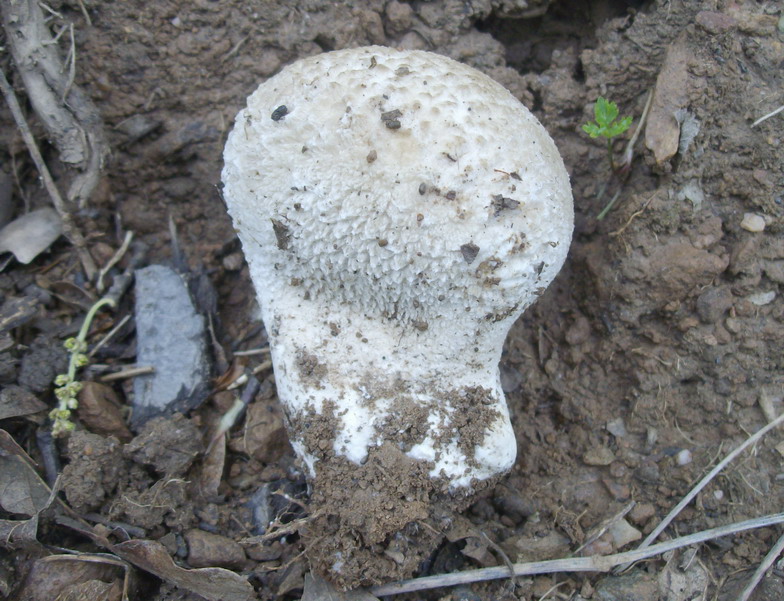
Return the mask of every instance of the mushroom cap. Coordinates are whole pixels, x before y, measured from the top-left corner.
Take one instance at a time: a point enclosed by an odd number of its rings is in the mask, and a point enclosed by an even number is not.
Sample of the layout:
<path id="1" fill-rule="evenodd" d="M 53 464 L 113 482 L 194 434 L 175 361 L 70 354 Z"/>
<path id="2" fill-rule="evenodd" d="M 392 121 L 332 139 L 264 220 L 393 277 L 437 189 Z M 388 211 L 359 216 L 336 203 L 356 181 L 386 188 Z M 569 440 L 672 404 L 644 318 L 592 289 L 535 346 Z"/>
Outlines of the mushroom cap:
<path id="1" fill-rule="evenodd" d="M 322 54 L 297 61 L 259 86 L 238 116 L 225 148 L 224 194 L 255 278 L 271 298 L 283 287 L 297 286 L 299 297 L 351 308 L 369 318 L 385 318 L 421 329 L 434 319 L 467 314 L 494 322 L 513 320 L 536 298 L 558 272 L 566 257 L 573 225 L 572 198 L 568 175 L 554 143 L 535 117 L 506 89 L 477 70 L 434 53 L 366 47 Z"/>

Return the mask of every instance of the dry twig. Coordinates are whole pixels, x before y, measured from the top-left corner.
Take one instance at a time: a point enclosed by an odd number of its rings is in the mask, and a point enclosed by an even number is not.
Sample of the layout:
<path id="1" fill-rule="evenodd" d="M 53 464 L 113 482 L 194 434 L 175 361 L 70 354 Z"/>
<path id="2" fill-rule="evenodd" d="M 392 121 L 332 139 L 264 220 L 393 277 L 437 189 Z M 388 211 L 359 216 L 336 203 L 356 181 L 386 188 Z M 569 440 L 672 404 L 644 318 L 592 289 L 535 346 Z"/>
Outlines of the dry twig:
<path id="1" fill-rule="evenodd" d="M 76 51 L 72 25 L 66 24 L 60 32 L 70 31 L 71 47 L 68 53 L 67 65 L 63 65 L 56 39 L 52 37 L 47 19 L 42 9 L 46 9 L 60 19 L 64 17 L 37 0 L 17 0 L 13 2 L 0 2 L 6 44 L 26 89 L 29 100 L 36 114 L 47 132 L 47 136 L 58 149 L 60 160 L 74 169 L 65 197 L 69 201 L 83 208 L 98 183 L 104 162 L 109 150 L 105 138 L 102 119 L 93 101 L 75 83 Z"/>
<path id="2" fill-rule="evenodd" d="M 85 240 L 81 233 L 76 226 L 42 157 L 14 92 L 4 74 L 0 69 L 0 88 L 11 111 L 13 117 L 50 197 L 62 221 L 64 234 L 74 246 L 81 262 L 87 278 L 92 280 L 97 270 L 95 263 L 87 250 Z"/>
<path id="3" fill-rule="evenodd" d="M 638 549 L 643 549 L 652 543 L 671 522 L 696 496 L 706 485 L 734 459 L 747 448 L 755 443 L 771 430 L 784 422 L 784 413 L 775 420 L 759 430 L 729 454 L 720 462 L 701 480 L 692 489 L 681 501 L 644 540 L 640 545 Z"/>
<path id="4" fill-rule="evenodd" d="M 750 581 L 739 596 L 738 601 L 748 601 L 756 587 L 762 579 L 767 571 L 773 564 L 779 556 L 784 550 L 784 535 L 782 535 L 763 560 L 753 575 Z"/>
<path id="5" fill-rule="evenodd" d="M 580 558 L 573 558 L 514 564 L 514 575 L 525 576 L 550 573 L 577 572 L 606 572 L 617 566 L 622 565 L 657 556 L 670 551 L 749 530 L 784 523 L 784 512 L 711 529 L 650 546 L 651 547 L 605 556 L 595 556 Z M 391 583 L 371 588 L 369 592 L 377 596 L 400 594 L 410 592 L 504 578 L 509 577 L 509 568 L 505 566 L 463 571 L 456 573 L 425 577 Z"/>

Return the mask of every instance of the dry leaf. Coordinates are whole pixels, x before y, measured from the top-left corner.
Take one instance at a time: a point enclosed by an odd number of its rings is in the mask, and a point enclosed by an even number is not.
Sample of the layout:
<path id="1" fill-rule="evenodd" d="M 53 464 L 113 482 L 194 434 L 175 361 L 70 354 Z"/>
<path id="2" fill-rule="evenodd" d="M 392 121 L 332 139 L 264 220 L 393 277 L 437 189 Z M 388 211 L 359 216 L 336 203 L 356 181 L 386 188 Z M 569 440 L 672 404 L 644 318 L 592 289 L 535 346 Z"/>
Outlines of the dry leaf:
<path id="1" fill-rule="evenodd" d="M 209 568 L 187 569 L 180 567 L 175 564 L 163 545 L 155 541 L 143 540 L 132 540 L 111 546 L 113 552 L 130 563 L 178 587 L 198 594 L 210 601 L 249 601 L 257 599 L 253 588 L 247 579 L 229 570 L 221 568 Z"/>
<path id="2" fill-rule="evenodd" d="M 50 496 L 50 490 L 24 460 L 17 456 L 0 456 L 0 506 L 8 512 L 29 516 L 33 516 L 46 507 Z"/>
<path id="3" fill-rule="evenodd" d="M 11 252 L 20 263 L 28 264 L 39 254 L 48 248 L 62 234 L 62 222 L 56 211 L 50 207 L 31 212 L 16 219 L 0 230 L 0 252 Z"/>
<path id="4" fill-rule="evenodd" d="M 11 385 L 4 388 L 0 393 L 0 420 L 16 417 L 34 414 L 43 411 L 47 409 L 47 405 L 41 401 L 26 388 L 14 385 Z"/>
<path id="5" fill-rule="evenodd" d="M 121 592 L 122 572 L 116 565 L 81 560 L 78 556 L 62 556 L 49 556 L 35 561 L 27 574 L 17 597 L 26 601 L 48 601 L 80 598 L 73 595 L 79 592 L 89 591 L 92 595 L 80 597 L 94 601 L 119 601 L 118 591 Z"/>
<path id="6" fill-rule="evenodd" d="M 657 163 L 660 164 L 672 158 L 677 152 L 679 147 L 681 128 L 675 113 L 687 106 L 690 79 L 689 66 L 694 57 L 694 53 L 688 46 L 685 35 L 680 35 L 667 49 L 665 59 L 658 76 L 645 131 L 645 144 L 653 152 Z"/>

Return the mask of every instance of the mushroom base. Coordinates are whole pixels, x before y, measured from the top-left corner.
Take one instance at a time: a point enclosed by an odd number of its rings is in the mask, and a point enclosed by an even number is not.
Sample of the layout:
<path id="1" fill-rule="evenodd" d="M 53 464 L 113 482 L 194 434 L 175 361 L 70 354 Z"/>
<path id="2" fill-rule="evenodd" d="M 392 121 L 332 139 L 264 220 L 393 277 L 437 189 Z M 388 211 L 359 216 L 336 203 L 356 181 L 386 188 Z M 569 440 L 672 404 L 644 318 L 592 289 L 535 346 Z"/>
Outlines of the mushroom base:
<path id="1" fill-rule="evenodd" d="M 428 475 L 431 465 L 412 459 L 390 443 L 371 449 L 365 463 L 360 466 L 340 456 L 321 460 L 313 486 L 312 506 L 317 509 L 303 534 L 311 567 L 325 578 L 344 590 L 380 584 L 412 576 L 443 540 L 455 514 L 463 510 L 475 499 L 478 492 L 492 487 L 499 477 L 480 481 L 471 489 L 463 488 L 451 491 L 447 479 L 433 479 Z"/>

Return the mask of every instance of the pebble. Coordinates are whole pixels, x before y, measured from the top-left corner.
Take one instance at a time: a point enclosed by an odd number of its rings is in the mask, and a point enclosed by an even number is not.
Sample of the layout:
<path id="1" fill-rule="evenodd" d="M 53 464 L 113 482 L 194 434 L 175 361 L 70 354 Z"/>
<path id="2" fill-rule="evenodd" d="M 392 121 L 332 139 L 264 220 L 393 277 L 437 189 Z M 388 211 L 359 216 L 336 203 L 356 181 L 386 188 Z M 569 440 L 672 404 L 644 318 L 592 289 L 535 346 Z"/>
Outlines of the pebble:
<path id="1" fill-rule="evenodd" d="M 754 293 L 746 297 L 746 301 L 747 300 L 754 305 L 759 306 L 764 306 L 771 303 L 776 297 L 776 291 L 769 291 L 767 292 L 762 292 Z"/>
<path id="2" fill-rule="evenodd" d="M 651 518 L 655 515 L 655 507 L 650 503 L 638 503 L 628 514 L 629 519 L 634 523 L 638 525 L 643 525 Z"/>
<path id="3" fill-rule="evenodd" d="M 758 214 L 752 213 L 745 213 L 740 225 L 744 229 L 751 232 L 758 233 L 764 230 L 766 225 L 764 217 Z"/>
<path id="4" fill-rule="evenodd" d="M 624 519 L 621 519 L 610 526 L 609 531 L 615 549 L 620 549 L 631 542 L 642 539 L 642 533 L 631 525 Z"/>
<path id="5" fill-rule="evenodd" d="M 247 562 L 244 550 L 237 542 L 222 536 L 197 529 L 190 529 L 184 535 L 189 548 L 188 563 L 193 567 L 217 567 L 240 568 Z"/>
<path id="6" fill-rule="evenodd" d="M 696 16 L 696 21 L 699 26 L 709 33 L 716 34 L 724 32 L 737 26 L 737 21 L 729 15 L 720 12 L 710 11 L 701 11 Z"/>
<path id="7" fill-rule="evenodd" d="M 620 417 L 610 421 L 606 424 L 606 428 L 609 433 L 618 438 L 622 438 L 628 435 L 623 418 Z"/>
<path id="8" fill-rule="evenodd" d="M 733 295 L 731 291 L 728 287 L 710 287 L 700 294 L 696 302 L 696 308 L 699 316 L 703 323 L 709 324 L 718 322 L 722 317 L 733 304 Z"/>
<path id="9" fill-rule="evenodd" d="M 595 447 L 588 450 L 583 457 L 583 461 L 588 465 L 595 466 L 609 466 L 615 459 L 615 455 L 608 447 Z"/>
<path id="10" fill-rule="evenodd" d="M 681 449 L 676 455 L 676 461 L 679 466 L 683 466 L 687 465 L 692 462 L 693 456 L 691 451 L 687 449 Z"/>
<path id="11" fill-rule="evenodd" d="M 655 575 L 649 575 L 639 570 L 636 570 L 620 576 L 608 576 L 599 581 L 596 585 L 593 600 L 600 601 L 627 601 L 633 599 L 657 599 L 659 595 L 659 588 Z"/>

